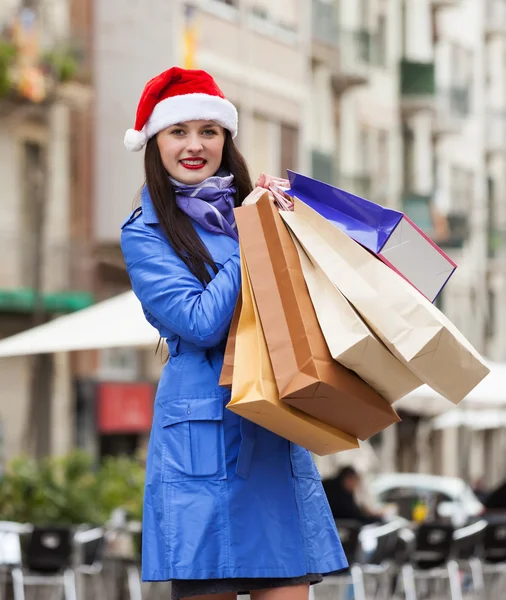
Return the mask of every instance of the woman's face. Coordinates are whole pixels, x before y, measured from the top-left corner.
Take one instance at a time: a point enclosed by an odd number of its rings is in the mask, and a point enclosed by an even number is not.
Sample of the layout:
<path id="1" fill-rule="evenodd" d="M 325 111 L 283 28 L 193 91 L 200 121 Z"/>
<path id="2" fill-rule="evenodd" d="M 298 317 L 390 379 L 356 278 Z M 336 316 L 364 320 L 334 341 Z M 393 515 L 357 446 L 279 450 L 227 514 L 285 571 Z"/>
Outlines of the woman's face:
<path id="1" fill-rule="evenodd" d="M 199 121 L 189 121 L 171 126 L 157 133 L 157 142 L 163 164 L 171 177 L 184 184 L 197 184 L 216 173 L 221 165 L 225 136 L 224 128 L 212 121 L 197 120 Z"/>

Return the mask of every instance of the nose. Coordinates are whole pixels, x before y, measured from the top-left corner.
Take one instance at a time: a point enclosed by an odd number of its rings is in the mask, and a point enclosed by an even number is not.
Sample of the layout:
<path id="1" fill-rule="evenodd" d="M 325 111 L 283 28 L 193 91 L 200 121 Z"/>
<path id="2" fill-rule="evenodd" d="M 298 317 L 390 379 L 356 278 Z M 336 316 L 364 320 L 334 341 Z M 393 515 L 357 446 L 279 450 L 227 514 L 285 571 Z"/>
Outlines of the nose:
<path id="1" fill-rule="evenodd" d="M 197 154 L 201 152 L 203 148 L 202 141 L 197 133 L 193 133 L 188 136 L 186 149 L 189 153 L 193 154 Z"/>

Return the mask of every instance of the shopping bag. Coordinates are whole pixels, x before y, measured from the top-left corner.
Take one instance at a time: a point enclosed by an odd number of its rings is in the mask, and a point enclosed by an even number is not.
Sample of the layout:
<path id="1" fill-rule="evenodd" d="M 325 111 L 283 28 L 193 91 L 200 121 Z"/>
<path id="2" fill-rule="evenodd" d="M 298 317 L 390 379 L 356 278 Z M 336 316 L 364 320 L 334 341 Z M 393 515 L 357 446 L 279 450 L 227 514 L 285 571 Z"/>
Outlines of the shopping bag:
<path id="1" fill-rule="evenodd" d="M 291 187 L 286 193 L 292 197 L 297 197 L 363 246 L 375 254 L 386 264 L 401 275 L 433 303 L 456 269 L 456 264 L 424 233 L 402 212 L 384 207 L 348 192 L 289 170 L 288 174 Z"/>
<path id="2" fill-rule="evenodd" d="M 302 269 L 308 289 L 321 329 L 333 358 L 346 367 L 354 371 L 388 402 L 393 403 L 423 384 L 404 364 L 395 357 L 367 326 L 352 306 L 317 265 L 313 263 L 299 243 L 295 240 L 295 245 L 298 251 Z"/>
<path id="3" fill-rule="evenodd" d="M 219 381 L 219 385 L 230 389 L 232 385 L 233 368 L 235 349 L 235 342 L 238 323 L 242 305 L 242 297 L 240 293 L 236 304 L 227 340 L 222 368 Z"/>
<path id="4" fill-rule="evenodd" d="M 397 413 L 385 400 L 355 374 L 332 359 L 319 325 L 303 276 L 297 251 L 288 231 L 266 192 L 254 205 L 235 208 L 235 215 L 245 262 L 251 279 L 253 293 L 264 333 L 280 398 L 294 407 L 359 439 L 366 439 L 399 420 Z"/>
<path id="5" fill-rule="evenodd" d="M 458 403 L 489 373 L 489 369 L 478 353 L 450 321 L 432 304 L 402 278 L 353 240 L 300 200 L 295 199 L 294 212 L 281 213 L 283 218 L 313 262 L 319 266 L 325 274 L 354 307 L 369 326 L 397 358 L 403 362 L 417 377 L 452 402 Z"/>
<path id="6" fill-rule="evenodd" d="M 242 273 L 242 302 L 235 340 L 235 353 L 231 399 L 227 406 L 229 410 L 321 456 L 359 447 L 357 439 L 289 406 L 280 400 L 272 369 L 264 336 L 252 294 L 250 281 L 243 257 L 241 257 Z"/>

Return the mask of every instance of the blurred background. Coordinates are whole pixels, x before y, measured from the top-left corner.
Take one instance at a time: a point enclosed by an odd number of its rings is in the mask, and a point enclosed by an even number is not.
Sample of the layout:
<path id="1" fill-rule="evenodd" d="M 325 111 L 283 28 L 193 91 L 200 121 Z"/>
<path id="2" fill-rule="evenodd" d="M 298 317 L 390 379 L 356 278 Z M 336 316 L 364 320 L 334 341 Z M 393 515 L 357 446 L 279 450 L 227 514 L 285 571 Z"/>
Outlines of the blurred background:
<path id="1" fill-rule="evenodd" d="M 444 476 L 448 499 L 459 497 L 464 483 L 483 493 L 499 486 L 506 477 L 506 81 L 506 0 L 215 0 L 0 0 L 0 337 L 6 337 L 130 290 L 119 246 L 120 225 L 132 210 L 143 179 L 141 155 L 127 153 L 122 144 L 125 131 L 133 125 L 137 103 L 146 80 L 173 65 L 209 70 L 240 113 L 238 142 L 255 179 L 261 171 L 285 177 L 286 169 L 297 170 L 408 214 L 460 267 L 436 303 L 493 366 L 488 386 L 456 408 L 436 395 L 413 394 L 398 405 L 403 421 L 372 439 L 359 450 L 317 461 L 324 477 L 332 477 L 343 464 L 351 464 L 369 479 L 386 472 Z M 111 472 L 129 472 L 136 486 L 149 433 L 155 388 L 164 361 L 151 345 L 0 358 L 0 473 L 16 458 L 17 472 L 39 478 L 26 456 L 34 458 L 67 456 L 65 470 L 82 474 L 102 463 L 102 482 L 111 480 Z M 118 482 L 117 495 L 104 500 L 103 511 L 128 502 Z M 8 502 L 24 497 L 22 484 Z M 47 471 L 64 468 L 54 457 Z M 97 498 L 97 488 L 84 486 L 90 498 Z M 376 490 L 376 500 L 390 484 Z M 139 505 L 130 510 L 139 517 Z"/>

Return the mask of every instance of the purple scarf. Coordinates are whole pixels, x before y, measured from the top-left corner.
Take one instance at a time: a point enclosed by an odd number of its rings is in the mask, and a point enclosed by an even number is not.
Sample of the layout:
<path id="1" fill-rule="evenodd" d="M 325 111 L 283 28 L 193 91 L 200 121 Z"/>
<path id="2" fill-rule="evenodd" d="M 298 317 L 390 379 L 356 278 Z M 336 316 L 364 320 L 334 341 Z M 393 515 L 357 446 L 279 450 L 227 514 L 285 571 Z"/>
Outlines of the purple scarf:
<path id="1" fill-rule="evenodd" d="M 234 175 L 217 174 L 196 185 L 187 185 L 170 178 L 175 190 L 177 204 L 180 209 L 205 229 L 216 234 L 225 234 L 238 241 L 237 229 L 233 212 L 236 189 L 233 185 Z"/>

